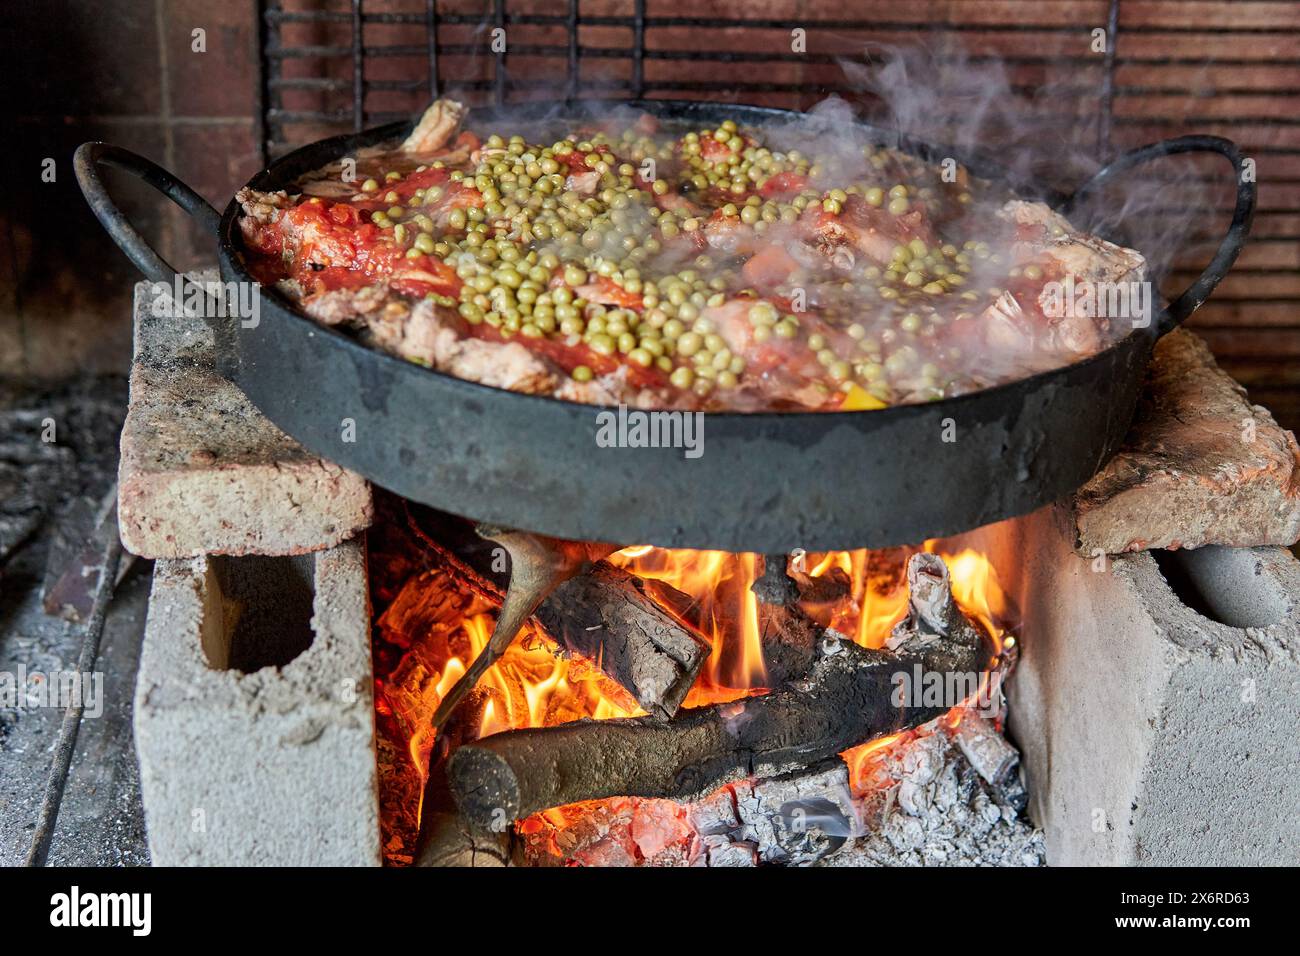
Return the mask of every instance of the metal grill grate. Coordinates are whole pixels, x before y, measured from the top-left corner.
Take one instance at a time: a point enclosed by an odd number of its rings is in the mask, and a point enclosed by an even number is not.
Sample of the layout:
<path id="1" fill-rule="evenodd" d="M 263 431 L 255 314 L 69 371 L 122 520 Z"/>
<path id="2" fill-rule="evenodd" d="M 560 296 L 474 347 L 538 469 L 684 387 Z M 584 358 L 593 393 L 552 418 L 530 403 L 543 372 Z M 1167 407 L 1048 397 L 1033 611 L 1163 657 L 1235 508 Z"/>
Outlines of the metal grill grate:
<path id="1" fill-rule="evenodd" d="M 803 109 L 833 91 L 853 97 L 870 113 L 873 104 L 848 83 L 838 63 L 860 57 L 867 42 L 937 45 L 956 35 L 975 60 L 1003 62 L 1014 94 L 1030 103 L 1041 94 L 1047 70 L 1068 80 L 1053 85 L 1042 123 L 1084 124 L 1099 159 L 1116 150 L 1187 132 L 1214 132 L 1237 140 L 1258 163 L 1261 188 L 1254 238 L 1226 283 L 1193 319 L 1226 366 L 1265 401 L 1286 405 L 1286 416 L 1300 420 L 1300 240 L 1300 4 L 1291 0 L 989 0 L 982 2 L 863 0 L 853 5 L 821 0 L 764 3 L 762 18 L 744 17 L 745 4 L 726 5 L 726 15 L 693 16 L 696 6 L 681 0 L 258 0 L 262 57 L 260 143 L 264 160 L 310 140 L 410 116 L 448 89 L 472 103 L 641 97 L 732 100 Z M 1204 235 L 1214 235 L 1227 219 L 1228 194 L 1207 207 Z M 1204 249 L 1194 249 L 1171 279 L 1175 284 L 1198 271 Z M 1104 56 L 1090 48 L 1091 31 L 1101 28 L 1108 38 Z M 807 52 L 791 51 L 793 30 L 807 31 Z M 505 30 L 505 49 L 492 49 L 493 30 Z"/>
<path id="2" fill-rule="evenodd" d="M 469 13 L 446 0 L 413 0 L 410 10 L 390 10 L 395 4 L 344 0 L 305 2 L 258 0 L 263 62 L 261 148 L 266 159 L 306 140 L 294 127 L 332 127 L 336 132 L 355 130 L 409 116 L 412 110 L 375 107 L 375 93 L 416 94 L 424 104 L 450 87 L 472 101 L 502 104 L 522 99 L 631 98 L 669 96 L 737 99 L 760 97 L 774 105 L 802 107 L 832 92 L 857 96 L 861 92 L 833 72 L 850 51 L 802 52 L 739 48 L 757 33 L 787 37 L 795 30 L 848 39 L 881 33 L 879 18 L 755 18 L 648 14 L 648 0 L 598 5 L 627 7 L 626 14 L 583 14 L 580 0 L 544 5 L 564 12 L 537 13 L 509 11 L 507 0 L 486 0 Z M 1074 23 L 972 22 L 924 22 L 896 18 L 885 24 L 888 34 L 1032 34 L 1035 42 L 1048 33 L 1056 41 L 1077 37 L 1080 27 Z M 1096 101 L 1101 145 L 1108 143 L 1114 92 L 1115 44 L 1110 42 L 1104 58 L 1077 50 L 1070 65 L 1080 71 L 1080 82 L 1068 91 Z M 976 55 L 975 60 L 996 58 L 1011 66 L 1064 65 L 1062 52 L 1046 52 L 1030 41 L 1023 52 Z M 779 66 L 827 68 L 816 80 L 766 80 L 745 78 Z M 683 30 L 736 44 L 674 48 L 668 44 Z M 690 64 L 739 67 L 742 75 L 698 80 Z M 1112 37 L 1118 31 L 1119 0 L 1094 3 Z M 379 61 L 401 62 L 403 78 L 373 78 L 366 67 Z M 491 30 L 526 31 L 524 43 L 511 38 L 501 52 L 491 50 Z M 563 72 L 548 71 L 543 78 L 511 64 L 525 60 L 563 65 Z M 624 33 L 626 43 L 583 42 L 586 29 Z M 403 29 L 401 41 L 368 40 L 371 30 L 384 27 Z M 670 67 L 675 75 L 664 78 L 647 76 L 647 64 Z M 443 66 L 448 62 L 472 69 L 460 77 Z M 326 105 L 303 107 L 307 93 Z M 1032 93 L 1033 83 L 1013 86 L 1016 92 Z M 285 69 L 288 64 L 309 65 L 309 69 Z M 676 10 L 690 4 L 658 4 Z M 303 42 L 314 33 L 325 41 Z M 648 43 L 658 36 L 669 43 Z"/>

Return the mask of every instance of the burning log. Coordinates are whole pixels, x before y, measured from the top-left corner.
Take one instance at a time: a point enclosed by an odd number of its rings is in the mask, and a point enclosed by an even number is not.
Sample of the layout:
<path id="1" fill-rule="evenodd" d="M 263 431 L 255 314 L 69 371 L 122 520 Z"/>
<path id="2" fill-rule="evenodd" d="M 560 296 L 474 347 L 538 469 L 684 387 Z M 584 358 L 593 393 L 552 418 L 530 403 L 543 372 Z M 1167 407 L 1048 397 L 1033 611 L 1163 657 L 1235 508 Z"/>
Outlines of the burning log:
<path id="1" fill-rule="evenodd" d="M 767 605 L 788 606 L 799 600 L 800 593 L 795 581 L 787 571 L 787 560 L 785 554 L 770 554 L 763 557 L 763 573 L 752 583 L 751 589 L 761 602 Z"/>
<path id="2" fill-rule="evenodd" d="M 486 671 L 504 654 L 523 626 L 546 597 L 562 583 L 590 568 L 592 564 L 616 550 L 616 545 L 571 541 L 481 525 L 476 529 L 481 536 L 500 543 L 511 556 L 511 579 L 491 636 L 487 645 L 440 703 L 431 722 L 435 730 L 440 730 L 464 698 L 476 685 Z"/>
<path id="3" fill-rule="evenodd" d="M 519 610 L 533 603 L 539 588 L 552 589 L 536 607 L 535 619 L 563 649 L 593 661 L 604 674 L 628 691 L 644 710 L 662 718 L 672 717 L 708 658 L 709 645 L 662 609 L 688 598 L 664 583 L 644 581 L 599 559 L 614 549 L 614 545 L 567 542 L 524 533 L 479 528 L 481 536 L 500 543 L 512 554 L 510 591 L 518 591 Z M 419 537 L 479 595 L 501 604 L 502 593 L 490 576 L 484 552 L 464 560 L 429 537 L 411 522 Z M 435 717 L 435 727 L 451 728 L 451 714 L 469 698 L 469 687 L 482 676 L 472 670 L 466 674 L 443 703 L 446 713 Z M 504 606 L 492 639 L 502 638 L 501 653 L 480 655 L 484 672 L 509 645 L 505 629 L 518 626 L 502 620 L 506 613 Z"/>
<path id="4" fill-rule="evenodd" d="M 644 709 L 662 720 L 672 717 L 693 685 L 710 652 L 709 644 L 680 624 L 647 596 L 643 582 L 634 575 L 602 560 L 588 572 L 562 583 L 537 609 L 536 618 L 557 641 L 570 650 L 599 663 L 601 670 L 630 692 Z"/>
<path id="5" fill-rule="evenodd" d="M 921 724 L 947 711 L 955 702 L 897 693 L 905 681 L 932 676 L 950 685 L 949 675 L 982 672 L 992 656 L 989 634 L 962 614 L 952 599 L 946 565 L 934 554 L 916 554 L 908 565 L 911 611 L 890 639 L 891 651 L 866 650 L 827 630 L 808 674 L 781 691 L 736 702 L 690 710 L 667 722 L 644 718 L 576 722 L 553 727 L 505 732 L 463 747 L 453 754 L 448 770 L 450 791 L 468 822 L 482 826 L 518 819 L 545 808 L 613 796 L 690 798 L 730 782 L 753 776 L 770 777 L 811 766 L 871 739 Z"/>

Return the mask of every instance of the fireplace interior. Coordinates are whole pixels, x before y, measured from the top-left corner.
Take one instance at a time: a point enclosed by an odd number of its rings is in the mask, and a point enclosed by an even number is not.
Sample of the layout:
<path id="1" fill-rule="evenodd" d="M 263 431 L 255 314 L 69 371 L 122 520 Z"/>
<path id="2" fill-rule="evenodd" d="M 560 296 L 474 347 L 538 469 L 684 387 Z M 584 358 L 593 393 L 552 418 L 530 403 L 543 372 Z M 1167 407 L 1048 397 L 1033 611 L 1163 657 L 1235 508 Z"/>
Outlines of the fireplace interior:
<path id="1" fill-rule="evenodd" d="M 1300 457 L 1288 347 L 1273 355 L 1295 303 L 1293 202 L 1263 199 L 1259 239 L 1196 322 L 1159 340 L 1125 446 L 1080 490 L 1029 513 L 950 536 L 870 550 L 762 553 L 669 549 L 638 541 L 569 541 L 483 523 L 407 500 L 313 452 L 279 429 L 220 371 L 212 329 L 202 320 L 154 315 L 145 283 L 136 287 L 129 395 L 92 385 L 3 396 L 0 486 L 18 489 L 0 510 L 0 587 L 20 595 L 0 612 L 0 676 L 99 654 L 119 704 L 69 736 L 49 709 L 0 712 L 0 754 L 22 756 L 0 782 L 0 851 L 23 862 L 430 867 L 1251 865 L 1300 862 L 1296 729 L 1300 713 Z M 872 4 L 883 20 L 825 19 L 824 45 L 805 60 L 786 50 L 803 21 L 613 3 L 609 16 L 575 0 L 559 11 L 449 3 L 267 2 L 254 3 L 247 45 L 259 75 L 248 152 L 261 167 L 304 141 L 407 117 L 450 89 L 479 105 L 582 96 L 716 98 L 805 108 L 835 90 L 867 109 L 881 104 L 842 81 L 840 62 L 883 28 L 892 42 L 916 37 L 922 27 L 896 5 Z M 1084 56 L 1069 15 L 1047 10 L 1031 23 L 960 26 L 998 51 L 1016 96 L 1051 87 L 1043 61 L 1064 65 L 1080 94 L 1042 136 L 1078 125 L 1099 159 L 1170 132 L 1159 105 L 1178 92 L 1203 106 L 1202 83 L 1234 89 L 1260 23 L 1204 37 L 1231 47 L 1207 78 L 1154 44 L 1201 29 L 1156 6 L 1092 4 L 1110 53 Z M 1249 112 L 1211 125 L 1244 141 L 1290 197 L 1297 153 L 1284 124 L 1255 124 Z M 1169 274 L 1182 287 L 1200 271 L 1213 228 L 1200 228 Z M 1225 215 L 1232 204 L 1209 194 L 1172 217 Z M 1252 322 L 1267 329 L 1234 355 L 1235 332 Z M 481 52 L 493 28 L 509 30 L 510 47 Z M 1254 400 L 1263 394 L 1284 403 L 1283 425 Z M 1290 97 L 1286 77 L 1243 78 Z M 59 421 L 61 443 L 40 439 L 47 419 Z"/>

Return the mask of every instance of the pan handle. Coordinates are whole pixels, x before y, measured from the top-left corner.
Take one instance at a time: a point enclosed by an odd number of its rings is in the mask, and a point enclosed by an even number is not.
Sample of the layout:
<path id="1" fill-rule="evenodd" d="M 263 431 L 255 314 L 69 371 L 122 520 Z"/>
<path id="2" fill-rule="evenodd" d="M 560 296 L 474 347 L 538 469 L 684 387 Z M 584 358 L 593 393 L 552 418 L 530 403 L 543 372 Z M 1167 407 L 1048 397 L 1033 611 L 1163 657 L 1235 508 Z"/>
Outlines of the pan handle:
<path id="1" fill-rule="evenodd" d="M 1257 183 L 1244 180 L 1242 173 L 1243 160 L 1237 145 L 1228 139 L 1207 135 L 1188 135 L 1165 140 L 1134 149 L 1122 154 L 1079 187 L 1064 204 L 1062 211 L 1067 215 L 1077 207 L 1081 200 L 1109 182 L 1117 175 L 1150 160 L 1170 155 L 1192 152 L 1215 152 L 1228 159 L 1236 173 L 1237 191 L 1232 220 L 1212 259 L 1205 269 L 1187 289 L 1171 302 L 1157 328 L 1158 334 L 1162 335 L 1181 324 L 1206 300 L 1235 262 L 1247 239 L 1256 206 Z"/>
<path id="2" fill-rule="evenodd" d="M 74 171 L 81 189 L 94 214 L 117 245 L 149 280 L 172 285 L 178 272 L 143 238 L 109 196 L 96 167 L 102 165 L 122 170 L 142 180 L 165 195 L 197 220 L 206 231 L 217 234 L 221 215 L 199 194 L 169 172 L 143 157 L 124 149 L 100 142 L 89 142 L 79 146 L 74 155 Z"/>

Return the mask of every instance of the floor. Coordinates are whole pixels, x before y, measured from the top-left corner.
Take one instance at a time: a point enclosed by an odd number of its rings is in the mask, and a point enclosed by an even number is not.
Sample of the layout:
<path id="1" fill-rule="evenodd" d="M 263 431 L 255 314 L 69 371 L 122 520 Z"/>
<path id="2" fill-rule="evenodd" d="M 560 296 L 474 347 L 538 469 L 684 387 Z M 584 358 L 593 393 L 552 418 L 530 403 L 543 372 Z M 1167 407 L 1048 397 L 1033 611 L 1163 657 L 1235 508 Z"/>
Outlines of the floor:
<path id="1" fill-rule="evenodd" d="M 41 602 L 53 536 L 69 502 L 80 496 L 97 501 L 111 488 L 116 468 L 116 437 L 125 404 L 124 381 L 84 379 L 47 392 L 0 392 L 0 515 L 0 675 L 16 684 L 22 668 L 28 679 L 57 670 L 76 671 L 84 626 L 45 614 Z M 149 861 L 132 733 L 132 698 L 150 587 L 151 565 L 135 560 L 121 578 L 107 617 L 95 672 L 102 681 L 102 713 L 82 719 L 48 859 L 50 865 L 147 865 Z M 20 694 L 19 707 L 0 707 L 0 866 L 22 865 L 32 844 L 63 719 L 63 709 L 35 705 Z M 57 422 L 58 440 L 47 445 L 36 443 L 46 418 Z"/>

